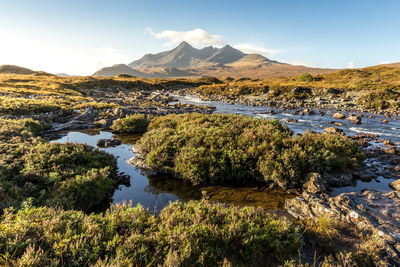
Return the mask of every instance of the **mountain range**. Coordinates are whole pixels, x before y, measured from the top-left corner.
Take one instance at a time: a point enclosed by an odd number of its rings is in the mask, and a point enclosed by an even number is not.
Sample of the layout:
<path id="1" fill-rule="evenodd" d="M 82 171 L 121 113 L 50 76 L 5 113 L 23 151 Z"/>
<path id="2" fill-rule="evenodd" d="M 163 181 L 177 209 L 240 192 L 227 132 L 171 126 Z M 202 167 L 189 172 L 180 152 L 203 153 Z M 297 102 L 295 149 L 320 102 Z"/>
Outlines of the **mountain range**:
<path id="1" fill-rule="evenodd" d="M 173 49 L 155 54 L 146 54 L 141 58 L 132 62 L 127 65 L 123 64 L 119 64 L 99 70 L 92 76 L 110 77 L 122 74 L 126 74 L 137 77 L 150 78 L 157 78 L 180 77 L 193 76 L 238 77 L 261 78 L 276 76 L 288 76 L 297 75 L 306 72 L 314 74 L 321 74 L 336 71 L 336 69 L 324 69 L 293 65 L 271 60 L 259 54 L 247 54 L 229 45 L 219 48 L 210 46 L 200 49 L 195 48 L 185 41 Z"/>

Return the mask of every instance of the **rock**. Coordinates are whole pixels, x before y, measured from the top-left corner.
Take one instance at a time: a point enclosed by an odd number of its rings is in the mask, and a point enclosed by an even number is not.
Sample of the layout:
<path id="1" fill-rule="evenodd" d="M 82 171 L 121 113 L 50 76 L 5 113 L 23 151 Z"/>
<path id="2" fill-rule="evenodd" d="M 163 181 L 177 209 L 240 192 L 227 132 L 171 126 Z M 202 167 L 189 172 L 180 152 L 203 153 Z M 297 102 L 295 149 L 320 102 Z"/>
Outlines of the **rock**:
<path id="1" fill-rule="evenodd" d="M 325 178 L 325 179 L 327 183 L 330 187 L 342 187 L 351 185 L 353 180 L 353 176 L 350 174 L 327 174 Z"/>
<path id="2" fill-rule="evenodd" d="M 113 110 L 113 114 L 118 117 L 125 117 L 127 115 L 132 114 L 132 111 L 126 108 L 125 108 L 118 107 Z"/>
<path id="3" fill-rule="evenodd" d="M 328 88 L 326 92 L 329 94 L 335 94 L 333 95 L 341 94 L 342 92 L 341 90 L 333 88 Z"/>
<path id="4" fill-rule="evenodd" d="M 397 148 L 393 146 L 394 147 L 390 147 L 388 148 L 383 150 L 384 152 L 391 155 L 395 155 L 399 153 L 398 149 Z"/>
<path id="5" fill-rule="evenodd" d="M 304 191 L 300 197 L 285 200 L 285 209 L 294 217 L 298 219 L 308 218 L 317 221 L 319 218 L 327 216 L 339 222 L 347 222 L 352 224 L 364 234 L 376 235 L 381 237 L 386 251 L 393 259 L 399 261 L 400 257 L 399 245 L 400 239 L 400 193 L 396 191 L 385 193 L 372 190 L 365 190 L 361 195 L 354 192 L 348 193 L 343 193 L 335 197 L 330 197 L 326 195 L 317 195 Z"/>
<path id="6" fill-rule="evenodd" d="M 303 186 L 303 190 L 314 194 L 318 193 L 322 193 L 326 191 L 325 181 L 323 180 L 322 176 L 318 173 L 309 173 L 307 177 L 307 181 Z"/>
<path id="7" fill-rule="evenodd" d="M 324 129 L 324 133 L 338 134 L 342 134 L 343 132 L 343 130 L 332 126 L 330 127 L 328 127 Z"/>
<path id="8" fill-rule="evenodd" d="M 395 181 L 394 181 L 389 184 L 390 187 L 395 190 L 398 191 L 400 190 L 400 179 Z"/>
<path id="9" fill-rule="evenodd" d="M 100 139 L 98 140 L 97 141 L 97 146 L 100 147 L 113 147 L 117 146 L 121 144 L 121 141 L 116 139 Z"/>
<path id="10" fill-rule="evenodd" d="M 332 116 L 333 118 L 338 119 L 344 119 L 346 116 L 344 114 L 340 113 L 336 112 L 338 113 L 334 113 Z"/>
<path id="11" fill-rule="evenodd" d="M 388 120 L 384 119 L 382 119 L 381 122 L 384 123 L 388 123 Z"/>
<path id="12" fill-rule="evenodd" d="M 109 123 L 106 119 L 103 119 L 99 120 L 93 123 L 97 126 L 100 127 L 105 127 L 109 125 Z"/>
<path id="13" fill-rule="evenodd" d="M 314 113 L 314 111 L 309 109 L 304 109 L 303 112 L 304 114 L 309 115 L 313 115 Z"/>
<path id="14" fill-rule="evenodd" d="M 296 119 L 289 118 L 285 120 L 288 122 L 291 123 L 298 123 L 298 120 Z"/>
<path id="15" fill-rule="evenodd" d="M 128 164 L 132 165 L 141 169 L 148 170 L 150 170 L 149 166 L 147 164 L 145 159 L 139 156 L 135 156 L 128 160 L 127 161 Z"/>
<path id="16" fill-rule="evenodd" d="M 299 87 L 294 87 L 296 88 L 292 89 L 292 93 L 297 94 L 310 94 L 312 93 L 311 89 L 306 87 L 302 87 L 298 86 Z"/>
<path id="17" fill-rule="evenodd" d="M 357 115 L 359 116 L 350 116 L 346 119 L 354 123 L 355 124 L 361 124 L 361 116 Z"/>

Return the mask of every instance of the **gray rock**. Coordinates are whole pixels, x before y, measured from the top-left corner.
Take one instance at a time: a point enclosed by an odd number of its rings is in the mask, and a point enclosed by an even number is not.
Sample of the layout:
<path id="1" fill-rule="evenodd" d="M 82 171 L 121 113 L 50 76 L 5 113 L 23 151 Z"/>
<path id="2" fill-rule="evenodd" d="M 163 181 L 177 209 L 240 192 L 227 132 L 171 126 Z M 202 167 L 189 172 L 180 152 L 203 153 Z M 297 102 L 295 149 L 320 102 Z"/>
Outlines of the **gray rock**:
<path id="1" fill-rule="evenodd" d="M 98 140 L 97 141 L 97 146 L 100 147 L 113 147 L 117 146 L 121 144 L 121 141 L 116 139 L 100 139 Z"/>
<path id="2" fill-rule="evenodd" d="M 308 218 L 313 220 L 317 220 L 321 217 L 326 216 L 338 221 L 348 222 L 352 224 L 362 232 L 366 234 L 376 235 L 381 237 L 385 245 L 386 252 L 395 260 L 400 260 L 400 253 L 398 245 L 400 241 L 400 193 L 394 191 L 387 193 L 383 193 L 372 190 L 366 190 L 361 194 L 353 193 L 343 193 L 336 197 L 320 196 L 307 192 L 303 192 L 301 197 L 286 200 L 285 207 L 290 214 L 296 218 L 301 219 Z"/>

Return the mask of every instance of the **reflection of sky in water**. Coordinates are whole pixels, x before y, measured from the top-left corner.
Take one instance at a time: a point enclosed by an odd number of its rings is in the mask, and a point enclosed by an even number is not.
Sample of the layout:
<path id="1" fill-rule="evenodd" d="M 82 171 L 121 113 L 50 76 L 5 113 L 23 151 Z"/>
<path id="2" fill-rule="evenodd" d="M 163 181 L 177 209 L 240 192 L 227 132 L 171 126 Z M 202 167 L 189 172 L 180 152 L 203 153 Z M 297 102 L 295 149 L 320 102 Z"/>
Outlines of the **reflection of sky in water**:
<path id="1" fill-rule="evenodd" d="M 123 144 L 119 146 L 110 148 L 101 148 L 99 149 L 114 155 L 117 159 L 119 171 L 130 176 L 131 177 L 130 181 L 131 185 L 128 187 L 122 185 L 119 189 L 115 191 L 113 198 L 113 203 L 130 202 L 134 205 L 141 203 L 145 207 L 151 210 L 155 209 L 159 210 L 171 201 L 179 200 L 179 198 L 172 194 L 164 193 L 155 193 L 148 189 L 149 185 L 149 181 L 146 176 L 142 175 L 140 170 L 129 164 L 125 161 L 135 156 L 131 149 L 131 144 Z M 96 143 L 98 139 L 109 139 L 114 135 L 109 132 L 101 132 L 95 135 L 90 135 L 80 132 L 69 132 L 67 135 L 56 141 L 60 143 L 70 142 L 77 143 L 85 143 L 94 147 L 96 147 Z"/>

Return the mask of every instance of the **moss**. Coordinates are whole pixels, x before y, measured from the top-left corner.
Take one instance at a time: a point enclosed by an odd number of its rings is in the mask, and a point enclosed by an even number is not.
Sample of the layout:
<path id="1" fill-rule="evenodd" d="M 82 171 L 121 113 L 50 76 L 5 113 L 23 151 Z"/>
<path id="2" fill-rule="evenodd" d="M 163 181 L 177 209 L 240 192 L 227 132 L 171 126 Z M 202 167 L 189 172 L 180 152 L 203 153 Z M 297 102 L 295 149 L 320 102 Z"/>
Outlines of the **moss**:
<path id="1" fill-rule="evenodd" d="M 303 184 L 307 173 L 315 171 L 323 174 L 335 171 L 343 171 L 356 167 L 363 158 L 363 152 L 347 137 L 336 135 L 307 133 L 301 136 L 296 136 L 286 127 L 275 120 L 271 121 L 260 120 L 249 117 L 234 115 L 214 115 L 186 114 L 184 115 L 170 115 L 156 118 L 150 123 L 148 132 L 138 141 L 139 152 L 145 157 L 149 166 L 154 169 L 163 172 L 171 172 L 181 178 L 196 184 L 213 184 L 230 183 L 247 184 L 256 182 L 273 183 L 283 188 L 298 188 Z"/>

